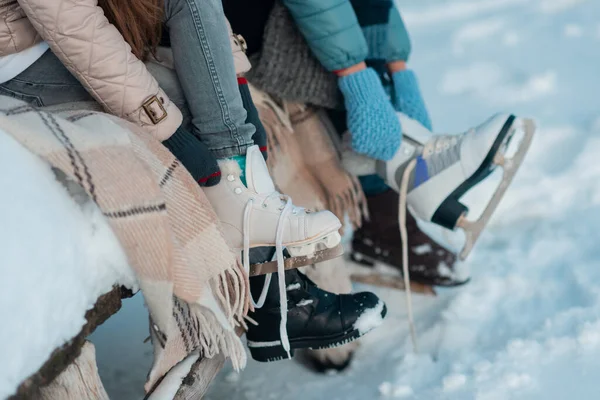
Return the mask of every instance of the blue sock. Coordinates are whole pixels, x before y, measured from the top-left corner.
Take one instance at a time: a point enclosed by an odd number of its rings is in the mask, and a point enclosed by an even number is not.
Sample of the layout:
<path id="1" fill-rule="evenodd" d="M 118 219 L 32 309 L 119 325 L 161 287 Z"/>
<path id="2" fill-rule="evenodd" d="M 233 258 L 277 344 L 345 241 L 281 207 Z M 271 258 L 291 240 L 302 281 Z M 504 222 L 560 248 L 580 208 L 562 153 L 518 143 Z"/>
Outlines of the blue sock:
<path id="1" fill-rule="evenodd" d="M 230 159 L 237 162 L 239 166 L 241 171 L 240 175 L 240 179 L 245 186 L 247 186 L 245 175 L 246 161 L 246 155 L 238 155 L 231 158 Z"/>
<path id="2" fill-rule="evenodd" d="M 383 179 L 378 175 L 374 174 L 372 175 L 358 176 L 359 181 L 366 196 L 375 195 L 383 193 L 390 189 L 385 183 Z"/>

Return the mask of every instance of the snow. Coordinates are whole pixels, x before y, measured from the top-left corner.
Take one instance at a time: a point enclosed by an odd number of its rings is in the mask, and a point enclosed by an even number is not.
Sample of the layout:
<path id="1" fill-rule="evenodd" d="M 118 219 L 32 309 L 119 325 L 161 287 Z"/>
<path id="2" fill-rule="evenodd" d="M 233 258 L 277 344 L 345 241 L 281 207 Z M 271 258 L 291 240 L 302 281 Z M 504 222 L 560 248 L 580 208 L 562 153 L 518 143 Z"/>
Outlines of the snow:
<path id="1" fill-rule="evenodd" d="M 557 77 L 555 72 L 551 70 L 543 71 L 520 79 L 516 79 L 508 74 L 500 65 L 486 62 L 476 62 L 470 65 L 448 70 L 445 74 L 442 86 L 442 93 L 448 95 L 473 95 L 483 100 L 503 106 L 535 100 L 556 92 Z"/>
<path id="2" fill-rule="evenodd" d="M 460 389 L 465 385 L 467 381 L 467 377 L 462 374 L 454 374 L 446 376 L 443 380 L 443 392 L 452 392 Z"/>
<path id="3" fill-rule="evenodd" d="M 403 398 L 410 397 L 414 394 L 410 386 L 398 386 L 394 387 L 390 382 L 383 382 L 379 387 L 379 392 L 383 398 L 388 397 L 397 399 L 401 399 Z"/>
<path id="4" fill-rule="evenodd" d="M 413 396 L 413 392 L 411 387 L 402 385 L 394 387 L 390 382 L 383 382 L 379 387 L 379 391 L 382 397 L 387 398 L 405 398 Z"/>
<path id="5" fill-rule="evenodd" d="M 413 247 L 413 252 L 418 255 L 423 255 L 431 252 L 432 251 L 432 247 L 429 243 L 425 243 L 425 244 Z"/>
<path id="6" fill-rule="evenodd" d="M 297 307 L 301 307 L 306 306 L 314 303 L 312 299 L 304 299 L 297 303 Z"/>
<path id="7" fill-rule="evenodd" d="M 361 335 L 363 335 L 367 333 L 381 325 L 383 321 L 382 314 L 384 307 L 384 303 L 380 300 L 375 307 L 365 310 L 358 318 L 354 324 L 354 329 L 358 330 Z"/>
<path id="8" fill-rule="evenodd" d="M 127 263 L 123 252 L 99 210 L 91 205 L 78 206 L 55 178 L 48 165 L 30 153 L 5 133 L 0 130 L 0 171 L 0 185 L 3 189 L 0 198 L 0 319 L 1 323 L 0 334 L 0 399 L 5 398 L 13 393 L 21 382 L 39 369 L 52 352 L 77 334 L 85 322 L 84 313 L 93 306 L 98 296 L 111 290 L 113 284 L 120 283 L 130 287 L 135 287 L 135 279 Z"/>
<path id="9" fill-rule="evenodd" d="M 441 261 L 438 265 L 438 274 L 443 277 L 460 277 L 460 273 L 454 273 L 450 267 L 443 261 Z"/>
<path id="10" fill-rule="evenodd" d="M 388 316 L 381 327 L 366 335 L 348 372 L 319 376 L 295 361 L 263 364 L 251 361 L 235 382 L 228 382 L 229 368 L 215 381 L 207 399 L 300 399 L 304 400 L 401 398 L 424 400 L 530 400 L 597 399 L 600 388 L 600 162 L 600 78 L 600 30 L 598 1 L 551 0 L 401 0 L 400 5 L 412 35 L 414 52 L 409 64 L 417 71 L 436 129 L 440 132 L 460 132 L 502 110 L 536 118 L 539 128 L 527 160 L 469 259 L 462 266 L 471 271 L 472 281 L 463 287 L 438 291 L 438 297 L 413 296 L 420 353 L 412 354 L 403 293 L 391 290 L 376 290 L 388 306 Z M 126 311 L 107 323 L 94 338 L 97 347 L 100 371 L 112 400 L 139 398 L 131 395 L 131 388 L 141 388 L 151 359 L 150 347 L 140 344 L 147 334 L 147 320 L 141 316 L 142 302 L 138 296 L 126 303 Z M 472 205 L 486 196 L 481 192 L 469 196 Z M 126 371 L 143 364 L 147 369 L 126 375 Z M 482 192 L 491 187 L 490 181 L 482 185 Z M 129 333 L 125 338 L 122 332 L 126 325 Z"/>

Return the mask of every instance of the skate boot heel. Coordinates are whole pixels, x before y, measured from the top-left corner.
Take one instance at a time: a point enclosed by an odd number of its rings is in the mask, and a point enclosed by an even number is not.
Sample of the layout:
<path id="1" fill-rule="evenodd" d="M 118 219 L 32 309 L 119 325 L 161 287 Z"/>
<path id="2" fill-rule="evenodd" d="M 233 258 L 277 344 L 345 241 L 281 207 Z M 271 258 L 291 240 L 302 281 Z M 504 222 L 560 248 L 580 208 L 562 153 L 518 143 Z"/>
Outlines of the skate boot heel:
<path id="1" fill-rule="evenodd" d="M 461 216 L 465 215 L 468 211 L 468 207 L 467 207 L 454 198 L 448 196 L 442 203 L 438 208 L 434 214 L 431 220 L 432 222 L 442 226 L 443 227 L 452 230 L 456 227 L 459 220 Z"/>
<path id="2" fill-rule="evenodd" d="M 253 359 L 259 362 L 269 362 L 282 360 L 294 357 L 294 349 L 290 349 L 289 356 L 281 344 L 276 344 L 270 345 L 270 343 L 254 342 L 248 341 L 248 347 L 250 352 Z"/>

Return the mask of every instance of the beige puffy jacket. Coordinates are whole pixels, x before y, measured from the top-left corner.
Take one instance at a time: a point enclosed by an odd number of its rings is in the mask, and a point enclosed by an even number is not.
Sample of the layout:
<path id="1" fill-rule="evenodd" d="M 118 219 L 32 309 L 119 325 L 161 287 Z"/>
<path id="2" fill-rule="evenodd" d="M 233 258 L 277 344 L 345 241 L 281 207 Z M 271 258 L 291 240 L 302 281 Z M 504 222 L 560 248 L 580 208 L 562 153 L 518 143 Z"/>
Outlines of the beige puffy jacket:
<path id="1" fill-rule="evenodd" d="M 143 62 L 134 56 L 129 46 L 115 27 L 108 22 L 96 0 L 0 0 L 0 56 L 14 53 L 27 48 L 41 40 L 45 40 L 56 55 L 97 101 L 110 113 L 142 126 L 157 139 L 162 141 L 170 137 L 182 122 L 182 115 L 178 108 L 172 103 L 146 68 Z"/>
<path id="2" fill-rule="evenodd" d="M 182 120 L 181 112 L 169 99 L 146 68 L 143 62 L 134 56 L 129 46 L 115 27 L 108 22 L 101 8 L 97 6 L 97 0 L 0 0 L 0 57 L 20 52 L 43 40 L 47 42 L 52 50 L 69 70 L 108 112 L 142 126 L 157 139 L 162 141 L 170 137 L 180 125 Z M 232 34 L 230 29 L 231 38 L 237 73 L 246 72 L 249 68 L 248 60 L 241 50 L 238 39 Z"/>
<path id="3" fill-rule="evenodd" d="M 18 4 L 16 0 L 0 0 L 0 56 L 16 53 L 26 49 L 32 46 L 41 40 L 39 35 L 36 30 L 32 28 L 23 11 Z"/>
<path id="4" fill-rule="evenodd" d="M 103 107 L 110 113 L 142 126 L 157 139 L 162 141 L 171 136 L 182 122 L 182 115 L 178 108 L 172 103 L 146 68 L 143 62 L 134 56 L 129 46 L 115 27 L 108 22 L 96 0 L 0 0 L 0 56 L 17 53 L 43 40 L 47 42 L 53 51 L 71 72 Z M 243 53 L 238 39 L 230 31 L 237 73 L 245 72 L 250 67 L 247 59 Z"/>

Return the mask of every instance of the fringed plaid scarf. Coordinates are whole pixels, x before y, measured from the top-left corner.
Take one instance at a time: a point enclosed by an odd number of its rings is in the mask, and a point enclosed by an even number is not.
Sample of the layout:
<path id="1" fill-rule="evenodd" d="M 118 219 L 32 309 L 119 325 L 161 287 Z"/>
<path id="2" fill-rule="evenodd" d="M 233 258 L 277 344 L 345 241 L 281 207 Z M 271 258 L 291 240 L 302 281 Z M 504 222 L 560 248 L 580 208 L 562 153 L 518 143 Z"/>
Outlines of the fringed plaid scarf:
<path id="1" fill-rule="evenodd" d="M 363 217 L 368 218 L 365 195 L 356 177 L 345 170 L 341 164 L 339 151 L 334 140 L 338 135 L 323 109 L 285 101 L 279 102 L 264 92 L 251 86 L 253 98 L 266 131 L 269 148 L 268 166 L 274 180 L 281 192 L 291 196 L 297 205 L 309 208 L 331 210 L 342 222 L 348 217 L 354 228 L 361 227 Z"/>
<path id="2" fill-rule="evenodd" d="M 243 345 L 233 329 L 237 325 L 243 325 L 242 319 L 249 307 L 247 279 L 236 257 L 227 245 L 219 226 L 217 218 L 202 191 L 183 167 L 161 144 L 136 126 L 102 113 L 69 110 L 44 112 L 12 98 L 0 97 L 0 129 L 6 132 L 27 148 L 82 187 L 107 218 L 114 233 L 120 242 L 136 275 L 150 313 L 152 337 L 155 349 L 155 359 L 146 384 L 147 392 L 174 366 L 194 350 L 200 350 L 202 355 L 209 358 L 218 353 L 231 357 L 234 367 L 239 369 L 245 365 L 246 355 Z"/>

